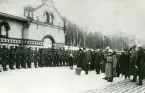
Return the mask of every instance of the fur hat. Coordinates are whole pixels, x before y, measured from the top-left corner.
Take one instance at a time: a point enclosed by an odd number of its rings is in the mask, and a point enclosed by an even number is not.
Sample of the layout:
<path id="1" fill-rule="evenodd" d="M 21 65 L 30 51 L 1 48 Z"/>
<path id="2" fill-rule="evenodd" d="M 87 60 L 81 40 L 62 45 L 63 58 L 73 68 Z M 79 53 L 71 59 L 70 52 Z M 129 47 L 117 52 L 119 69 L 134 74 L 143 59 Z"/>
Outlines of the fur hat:
<path id="1" fill-rule="evenodd" d="M 107 45 L 106 50 L 109 50 L 111 48 L 108 46 Z"/>
<path id="2" fill-rule="evenodd" d="M 98 52 L 101 50 L 99 49 L 95 50 Z"/>
<path id="3" fill-rule="evenodd" d="M 109 48 L 108 53 L 113 53 L 113 51 L 114 50 L 110 49 Z"/>
<path id="4" fill-rule="evenodd" d="M 138 48 L 141 47 L 141 44 L 138 44 L 137 46 Z"/>

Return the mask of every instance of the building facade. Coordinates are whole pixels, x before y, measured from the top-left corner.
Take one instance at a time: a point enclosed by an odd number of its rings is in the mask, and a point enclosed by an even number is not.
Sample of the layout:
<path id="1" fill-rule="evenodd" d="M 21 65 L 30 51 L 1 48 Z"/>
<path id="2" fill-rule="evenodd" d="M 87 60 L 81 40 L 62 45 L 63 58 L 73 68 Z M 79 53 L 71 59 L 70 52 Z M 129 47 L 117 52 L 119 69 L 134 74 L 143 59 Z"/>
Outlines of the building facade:
<path id="1" fill-rule="evenodd" d="M 0 44 L 1 46 L 5 45 L 9 48 L 11 46 L 22 46 L 36 48 L 34 47 L 43 48 L 48 48 L 55 47 L 60 48 L 64 46 L 65 40 L 64 21 L 60 14 L 56 8 L 52 0 L 42 0 L 42 2 L 39 6 L 35 7 L 33 7 L 30 5 L 25 5 L 23 8 L 23 16 L 18 16 L 12 15 L 8 13 L 0 12 Z"/>

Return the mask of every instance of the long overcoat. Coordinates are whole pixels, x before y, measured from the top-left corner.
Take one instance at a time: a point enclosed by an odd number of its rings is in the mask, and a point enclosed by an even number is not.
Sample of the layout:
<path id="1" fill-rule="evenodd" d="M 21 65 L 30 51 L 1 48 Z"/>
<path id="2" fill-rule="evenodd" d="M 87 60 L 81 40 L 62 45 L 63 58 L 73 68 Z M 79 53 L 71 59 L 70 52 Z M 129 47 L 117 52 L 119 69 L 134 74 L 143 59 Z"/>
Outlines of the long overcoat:
<path id="1" fill-rule="evenodd" d="M 129 55 L 128 55 L 124 53 L 122 54 L 121 54 L 119 58 L 119 62 L 120 68 L 119 69 L 120 73 L 123 73 L 121 74 L 126 75 L 128 73 L 129 67 L 130 58 Z"/>
<path id="2" fill-rule="evenodd" d="M 113 77 L 112 76 L 112 65 L 113 61 L 112 63 L 113 60 L 111 55 L 108 55 L 107 57 L 107 61 L 105 71 L 105 76 L 109 78 Z"/>
<path id="3" fill-rule="evenodd" d="M 95 55 L 95 59 L 94 68 L 96 69 L 100 69 L 101 56 L 101 52 L 99 51 L 100 52 L 96 52 Z"/>
<path id="4" fill-rule="evenodd" d="M 91 56 L 89 52 L 85 52 L 84 54 L 83 67 L 86 71 L 87 70 L 89 69 L 89 64 L 91 61 Z"/>

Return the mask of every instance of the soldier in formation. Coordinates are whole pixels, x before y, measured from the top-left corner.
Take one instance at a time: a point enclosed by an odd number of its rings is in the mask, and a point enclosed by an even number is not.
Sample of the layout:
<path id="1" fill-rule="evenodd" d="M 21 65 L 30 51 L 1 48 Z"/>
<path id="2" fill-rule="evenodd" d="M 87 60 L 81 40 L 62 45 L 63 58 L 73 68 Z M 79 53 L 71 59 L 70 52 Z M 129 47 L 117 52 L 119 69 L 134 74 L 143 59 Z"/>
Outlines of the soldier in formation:
<path id="1" fill-rule="evenodd" d="M 137 76 L 139 76 L 139 81 L 138 85 L 142 85 L 142 80 L 145 75 L 143 75 L 143 72 L 145 68 L 145 52 L 141 46 L 138 46 L 138 48 L 136 51 L 136 46 L 134 46 L 130 49 L 128 50 L 126 49 L 121 55 L 117 55 L 116 52 L 111 50 L 112 49 L 106 48 L 106 50 L 104 51 L 100 51 L 102 50 L 98 49 L 95 51 L 87 50 L 84 48 L 85 49 L 80 49 L 77 51 L 73 51 L 61 49 L 49 49 L 51 48 L 45 49 L 39 49 L 35 48 L 33 51 L 31 47 L 27 48 L 21 46 L 17 47 L 19 46 L 13 47 L 12 45 L 9 50 L 6 46 L 2 46 L 4 47 L 0 48 L 0 63 L 3 68 L 3 71 L 7 71 L 8 69 L 12 69 L 10 70 L 25 68 L 23 69 L 31 68 L 34 66 L 35 68 L 42 67 L 52 67 L 69 66 L 72 70 L 74 65 L 77 65 L 78 68 L 82 68 L 82 70 L 84 70 L 87 76 L 90 70 L 92 71 L 95 70 L 96 74 L 100 74 L 100 70 L 101 71 L 107 76 L 103 79 L 110 81 L 108 82 L 112 82 L 115 75 L 114 72 L 125 75 L 125 78 L 130 77 L 130 75 L 133 75 L 133 79 L 132 82 L 136 82 Z"/>
<path id="2" fill-rule="evenodd" d="M 7 71 L 9 67 L 10 70 L 11 68 L 11 70 L 24 68 L 24 69 L 28 68 L 32 68 L 34 66 L 35 68 L 42 67 L 55 67 L 66 66 L 70 66 L 72 70 L 74 64 L 74 60 L 75 60 L 73 56 L 74 56 L 74 53 L 70 53 L 73 55 L 71 56 L 70 57 L 69 51 L 65 51 L 64 49 L 39 49 L 35 48 L 35 50 L 32 50 L 31 47 L 27 48 L 20 46 L 14 46 L 16 47 L 10 46 L 10 49 L 6 48 L 6 46 L 2 46 L 4 47 L 0 48 L 1 52 L 0 53 L 0 65 L 2 65 L 3 71 Z"/>

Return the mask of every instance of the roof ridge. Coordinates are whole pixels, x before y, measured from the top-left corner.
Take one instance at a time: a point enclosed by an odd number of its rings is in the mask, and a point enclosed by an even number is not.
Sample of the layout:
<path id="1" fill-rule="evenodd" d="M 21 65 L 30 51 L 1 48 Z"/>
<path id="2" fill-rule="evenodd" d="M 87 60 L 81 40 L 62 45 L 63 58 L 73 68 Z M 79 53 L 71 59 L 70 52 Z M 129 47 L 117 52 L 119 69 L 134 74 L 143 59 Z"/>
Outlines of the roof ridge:
<path id="1" fill-rule="evenodd" d="M 58 14 L 61 18 L 63 20 L 65 18 L 62 17 L 60 13 L 57 9 L 55 5 L 53 0 L 51 0 L 54 7 L 54 8 Z"/>
<path id="2" fill-rule="evenodd" d="M 40 5 L 35 8 L 34 7 L 34 11 L 35 11 L 45 5 L 44 3 Z"/>
<path id="3" fill-rule="evenodd" d="M 51 2 L 53 5 L 53 7 L 58 14 L 63 21 L 63 18 L 60 13 L 57 9 L 55 5 L 53 0 L 51 0 Z M 34 11 L 35 11 L 45 5 L 46 5 L 46 3 L 42 3 L 42 4 L 38 6 L 35 8 L 34 7 Z"/>

